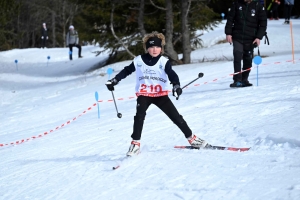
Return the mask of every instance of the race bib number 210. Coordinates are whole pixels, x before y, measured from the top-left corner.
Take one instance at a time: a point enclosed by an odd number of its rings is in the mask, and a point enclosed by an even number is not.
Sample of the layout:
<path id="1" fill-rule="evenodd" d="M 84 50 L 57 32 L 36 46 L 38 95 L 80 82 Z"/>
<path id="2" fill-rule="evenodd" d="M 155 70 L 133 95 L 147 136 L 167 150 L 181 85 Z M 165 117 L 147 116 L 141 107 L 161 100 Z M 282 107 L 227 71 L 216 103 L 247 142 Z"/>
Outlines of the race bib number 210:
<path id="1" fill-rule="evenodd" d="M 162 86 L 160 85 L 151 85 L 141 84 L 140 89 L 140 91 L 138 92 L 143 93 L 158 93 L 162 92 Z"/>

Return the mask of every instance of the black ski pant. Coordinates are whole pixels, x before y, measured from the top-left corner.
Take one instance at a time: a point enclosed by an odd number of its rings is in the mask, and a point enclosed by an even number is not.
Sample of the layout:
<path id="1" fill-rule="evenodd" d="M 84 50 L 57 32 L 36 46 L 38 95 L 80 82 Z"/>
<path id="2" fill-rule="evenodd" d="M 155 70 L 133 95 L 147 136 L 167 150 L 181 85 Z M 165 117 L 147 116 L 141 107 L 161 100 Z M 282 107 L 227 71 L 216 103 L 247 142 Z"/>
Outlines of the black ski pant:
<path id="1" fill-rule="evenodd" d="M 168 96 L 156 97 L 155 97 L 138 96 L 137 101 L 136 112 L 136 116 L 135 114 L 134 119 L 133 132 L 131 136 L 133 140 L 140 140 L 147 109 L 148 109 L 151 104 L 155 105 L 167 115 L 179 128 L 184 134 L 186 138 L 190 137 L 192 135 L 192 131 L 191 130 L 188 126 L 186 122 L 183 118 L 178 112 L 176 108 Z M 159 122 L 159 119 L 157 119 L 157 122 Z"/>
<path id="2" fill-rule="evenodd" d="M 253 49 L 253 44 L 251 43 L 241 43 L 237 41 L 234 40 L 233 43 L 233 47 L 234 67 L 234 73 L 242 71 L 241 70 L 241 69 L 245 70 L 250 68 L 252 67 Z M 239 81 L 247 81 L 250 73 L 250 70 L 242 73 L 239 73 L 233 76 L 233 80 L 236 82 Z M 243 60 L 243 69 L 241 66 L 241 60 Z"/>
<path id="3" fill-rule="evenodd" d="M 47 44 L 47 40 L 45 36 L 42 40 L 41 38 L 41 47 L 44 48 L 45 48 Z"/>
<path id="4" fill-rule="evenodd" d="M 72 51 L 74 46 L 78 48 L 78 57 L 82 56 L 81 55 L 81 46 L 78 44 L 69 44 L 70 54 L 69 52 L 70 58 L 71 61 L 72 59 Z"/>

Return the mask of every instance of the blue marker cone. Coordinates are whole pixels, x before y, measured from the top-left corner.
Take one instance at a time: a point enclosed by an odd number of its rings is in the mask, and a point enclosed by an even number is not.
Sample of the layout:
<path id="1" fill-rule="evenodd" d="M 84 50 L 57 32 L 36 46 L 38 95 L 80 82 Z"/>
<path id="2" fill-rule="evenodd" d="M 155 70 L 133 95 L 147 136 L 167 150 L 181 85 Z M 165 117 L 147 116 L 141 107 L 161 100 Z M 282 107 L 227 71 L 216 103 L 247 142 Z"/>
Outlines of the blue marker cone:
<path id="1" fill-rule="evenodd" d="M 98 119 L 100 119 L 100 110 L 98 100 L 98 93 L 96 90 L 95 94 L 95 98 L 97 102 L 98 114 Z"/>
<path id="2" fill-rule="evenodd" d="M 18 70 L 18 63 L 17 65 L 18 61 L 19 60 L 15 60 L 16 68 L 17 72 Z"/>
<path id="3" fill-rule="evenodd" d="M 221 13 L 222 20 L 223 19 L 224 19 L 225 14 L 223 13 Z"/>
<path id="4" fill-rule="evenodd" d="M 110 75 L 113 73 L 113 69 L 112 68 L 108 68 L 107 71 L 108 77 L 108 81 L 110 79 Z"/>
<path id="5" fill-rule="evenodd" d="M 50 55 L 49 57 L 48 55 L 47 60 L 48 58 L 47 62 L 47 66 L 48 68 L 48 63 L 50 59 Z"/>
<path id="6" fill-rule="evenodd" d="M 262 58 L 259 56 L 255 56 L 253 60 L 253 61 L 257 66 L 257 87 L 258 85 L 258 70 L 259 66 L 262 62 Z"/>

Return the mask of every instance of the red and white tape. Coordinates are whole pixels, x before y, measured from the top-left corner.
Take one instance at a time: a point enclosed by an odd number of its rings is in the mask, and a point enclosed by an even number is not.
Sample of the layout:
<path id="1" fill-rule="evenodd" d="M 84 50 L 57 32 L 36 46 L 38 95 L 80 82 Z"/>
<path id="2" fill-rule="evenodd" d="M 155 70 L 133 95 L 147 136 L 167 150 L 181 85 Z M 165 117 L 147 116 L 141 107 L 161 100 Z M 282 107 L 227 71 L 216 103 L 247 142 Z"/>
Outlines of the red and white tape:
<path id="1" fill-rule="evenodd" d="M 59 126 L 58 126 L 54 129 L 39 135 L 30 137 L 30 138 L 20 140 L 13 142 L 1 144 L 0 142 L 0 147 L 22 144 L 22 143 L 35 139 L 40 138 L 49 134 L 69 124 L 77 119 L 84 114 L 85 114 L 89 111 L 95 106 L 97 105 L 96 103 L 94 104 L 86 110 L 76 117 Z M 226 78 L 229 76 L 231 76 L 251 70 L 251 68 L 250 68 L 246 70 L 242 70 L 241 72 L 238 72 L 224 76 L 218 79 L 218 78 L 212 80 L 211 82 L 215 82 L 219 80 L 219 79 Z M 135 99 L 137 97 L 133 96 L 131 96 L 127 98 L 118 98 L 117 100 Z M 99 103 L 108 102 L 113 102 L 113 99 L 109 99 L 111 100 L 98 100 Z M 283 63 L 281 62 L 275 62 L 273 63 L 267 63 L 262 65 L 279 64 Z M 208 84 L 210 82 L 204 82 L 202 85 Z M 286 61 L 287 62 L 294 62 L 296 61 L 290 60 Z M 199 86 L 202 84 L 194 84 L 194 86 Z"/>
<path id="2" fill-rule="evenodd" d="M 0 147 L 8 146 L 12 145 L 16 145 L 21 144 L 28 141 L 35 139 L 40 138 L 49 134 L 50 133 L 51 133 L 59 129 L 64 127 L 64 126 L 68 125 L 72 122 L 79 118 L 80 117 L 84 114 L 85 114 L 93 108 L 91 107 L 88 108 L 88 109 L 84 111 L 79 115 L 78 116 L 73 118 L 73 119 L 68 121 L 65 123 L 61 125 L 56 127 L 56 128 L 39 135 L 30 137 L 30 138 L 18 140 L 18 141 L 8 143 L 0 144 Z M 98 105 L 96 104 L 96 103 L 92 105 L 94 106 Z"/>

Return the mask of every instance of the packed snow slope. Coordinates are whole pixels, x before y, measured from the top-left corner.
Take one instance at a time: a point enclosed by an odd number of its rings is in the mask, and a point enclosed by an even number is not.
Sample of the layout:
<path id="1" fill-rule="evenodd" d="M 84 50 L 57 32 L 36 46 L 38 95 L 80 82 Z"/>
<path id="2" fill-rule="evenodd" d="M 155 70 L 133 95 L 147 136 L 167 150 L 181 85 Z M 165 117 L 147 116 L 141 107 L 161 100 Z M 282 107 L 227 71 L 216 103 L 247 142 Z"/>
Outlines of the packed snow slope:
<path id="1" fill-rule="evenodd" d="M 114 94 L 118 111 L 124 116 L 118 119 L 116 109 L 112 99 L 112 93 L 107 90 L 105 83 L 132 61 L 127 61 L 113 64 L 97 70 L 90 70 L 107 58 L 107 54 L 96 57 L 93 52 L 101 48 L 93 46 L 84 46 L 82 54 L 85 58 L 68 61 L 68 48 L 28 49 L 16 49 L 0 53 L 0 199 L 6 200 L 25 199 L 57 200 L 72 199 L 152 200 L 203 199 L 242 200 L 267 199 L 300 200 L 300 49 L 300 20 L 292 20 L 293 45 L 289 26 L 280 21 L 269 21 L 268 28 L 269 45 L 262 43 L 259 49 L 262 57 L 262 63 L 257 66 L 254 62 L 250 77 L 253 87 L 233 89 L 228 86 L 232 81 L 233 66 L 232 61 L 232 46 L 227 43 L 218 43 L 225 39 L 224 28 L 225 21 L 214 30 L 203 34 L 204 48 L 198 49 L 192 52 L 192 64 L 174 66 L 183 86 L 196 78 L 200 72 L 204 72 L 204 77 L 191 84 L 177 100 L 170 94 L 170 98 L 195 134 L 214 145 L 242 147 L 251 147 L 249 152 L 241 152 L 202 150 L 182 150 L 174 149 L 174 145 L 188 145 L 187 140 L 177 127 L 155 106 L 150 106 L 146 117 L 141 141 L 142 153 L 135 158 L 122 162 L 130 144 L 136 101 L 134 93 L 135 73 L 121 81 L 115 88 Z M 106 73 L 108 68 L 112 68 L 115 72 L 111 75 Z M 115 171 L 111 169 L 120 163 L 121 167 Z M 99 94 L 98 103 L 95 98 L 95 91 Z M 208 59 L 212 62 L 201 62 Z M 77 54 L 76 47 L 73 54 Z M 99 105 L 99 119 L 97 104 Z"/>

